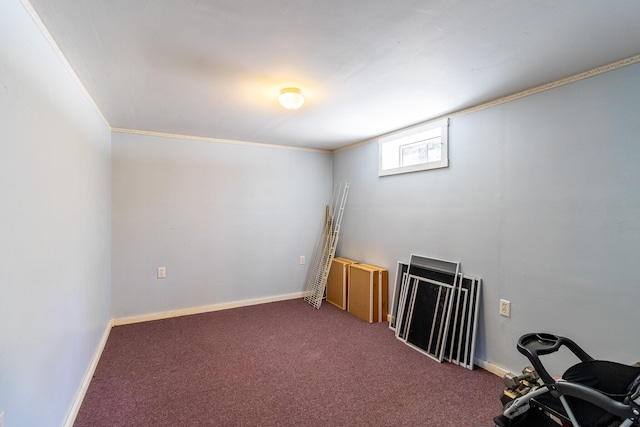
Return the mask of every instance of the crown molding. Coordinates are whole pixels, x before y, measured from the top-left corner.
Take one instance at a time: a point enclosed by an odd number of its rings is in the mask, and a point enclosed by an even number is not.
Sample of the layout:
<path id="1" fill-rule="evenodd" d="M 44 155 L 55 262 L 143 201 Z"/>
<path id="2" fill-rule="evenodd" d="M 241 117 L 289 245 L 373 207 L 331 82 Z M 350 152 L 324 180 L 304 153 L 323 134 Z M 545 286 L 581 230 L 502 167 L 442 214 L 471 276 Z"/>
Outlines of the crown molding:
<path id="1" fill-rule="evenodd" d="M 333 150 L 334 153 L 359 147 L 377 141 L 381 138 L 412 127 L 426 124 L 431 122 L 448 118 L 453 118 L 461 116 L 497 106 L 506 103 L 572 83 L 640 62 L 640 55 L 636 55 L 619 61 L 559 80 L 529 89 L 504 97 L 438 117 L 397 130 Z"/>
<path id="2" fill-rule="evenodd" d="M 28 0 L 21 0 L 21 2 L 28 13 L 58 57 L 69 74 L 83 94 L 106 125 L 110 127 L 108 122 L 99 108 L 79 78 L 66 58 L 36 11 Z"/>
<path id="3" fill-rule="evenodd" d="M 205 137 L 150 131 L 124 128 L 111 127 L 112 132 L 131 134 L 158 137 L 164 138 L 188 140 L 206 142 L 227 144 L 248 146 L 266 148 L 308 152 L 327 154 L 331 154 L 332 150 L 326 150 L 271 144 L 234 140 Z"/>

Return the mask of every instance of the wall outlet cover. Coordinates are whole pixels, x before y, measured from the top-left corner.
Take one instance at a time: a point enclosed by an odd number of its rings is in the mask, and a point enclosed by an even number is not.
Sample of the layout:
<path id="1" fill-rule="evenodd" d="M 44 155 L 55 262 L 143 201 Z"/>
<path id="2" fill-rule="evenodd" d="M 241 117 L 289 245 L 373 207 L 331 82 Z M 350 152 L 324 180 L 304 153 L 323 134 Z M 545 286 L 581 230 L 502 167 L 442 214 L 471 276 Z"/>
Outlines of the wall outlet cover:
<path id="1" fill-rule="evenodd" d="M 499 314 L 502 316 L 506 317 L 510 317 L 510 301 L 503 299 L 500 300 L 500 305 Z"/>

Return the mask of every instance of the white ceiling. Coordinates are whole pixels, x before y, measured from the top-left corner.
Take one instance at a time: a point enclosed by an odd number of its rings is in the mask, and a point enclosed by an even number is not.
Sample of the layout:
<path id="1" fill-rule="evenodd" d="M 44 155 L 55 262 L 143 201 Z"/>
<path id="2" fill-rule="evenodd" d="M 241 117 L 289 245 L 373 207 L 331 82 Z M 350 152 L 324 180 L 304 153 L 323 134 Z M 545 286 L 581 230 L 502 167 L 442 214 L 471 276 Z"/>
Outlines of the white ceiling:
<path id="1" fill-rule="evenodd" d="M 117 128 L 331 150 L 557 80 L 640 54 L 640 0 L 621 0 L 285 0 L 29 0 L 112 128 Z M 280 88 L 297 85 L 307 97 L 304 106 L 298 111 L 285 110 L 276 101 Z"/>

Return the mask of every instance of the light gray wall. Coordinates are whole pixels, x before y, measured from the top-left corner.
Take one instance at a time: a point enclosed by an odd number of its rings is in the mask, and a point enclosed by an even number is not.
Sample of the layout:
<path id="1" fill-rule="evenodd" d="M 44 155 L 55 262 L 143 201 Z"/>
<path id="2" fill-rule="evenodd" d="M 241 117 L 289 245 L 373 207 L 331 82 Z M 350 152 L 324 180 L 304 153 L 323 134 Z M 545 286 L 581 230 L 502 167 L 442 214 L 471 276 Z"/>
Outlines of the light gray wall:
<path id="1" fill-rule="evenodd" d="M 114 133 L 112 165 L 113 181 L 113 265 L 113 317 L 118 318 L 299 293 L 303 290 L 307 271 L 324 219 L 324 206 L 331 201 L 332 154 L 118 133 Z M 156 279 L 156 268 L 166 266 L 166 279 Z M 308 261 L 304 266 L 298 263 L 302 254 Z"/>
<path id="2" fill-rule="evenodd" d="M 450 120 L 450 168 L 381 178 L 377 176 L 378 144 L 374 143 L 337 153 L 334 159 L 334 182 L 352 182 L 338 255 L 388 267 L 394 276 L 397 259 L 408 260 L 411 253 L 460 261 L 463 272 L 484 278 L 484 285 L 477 357 L 517 372 L 528 363 L 515 349 L 516 338 L 527 332 L 549 331 L 572 338 L 597 357 L 632 363 L 640 360 L 640 344 L 637 339 L 640 291 L 640 63 L 484 110 Z M 497 315 L 500 297 L 512 302 L 512 317 L 508 319 Z"/>
<path id="3" fill-rule="evenodd" d="M 110 318 L 110 130 L 81 92 L 19 0 L 7 0 L 0 4 L 0 409 L 5 412 L 5 426 L 58 426 L 63 425 Z"/>

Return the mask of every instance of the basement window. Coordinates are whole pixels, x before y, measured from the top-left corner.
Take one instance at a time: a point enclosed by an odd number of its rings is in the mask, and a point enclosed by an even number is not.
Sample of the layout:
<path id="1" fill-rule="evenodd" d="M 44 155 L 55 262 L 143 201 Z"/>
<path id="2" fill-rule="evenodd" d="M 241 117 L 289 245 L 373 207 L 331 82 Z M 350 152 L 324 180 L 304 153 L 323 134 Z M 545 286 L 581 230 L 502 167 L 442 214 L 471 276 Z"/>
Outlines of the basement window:
<path id="1" fill-rule="evenodd" d="M 379 176 L 384 176 L 440 168 L 448 167 L 448 118 L 394 133 L 379 140 Z"/>

